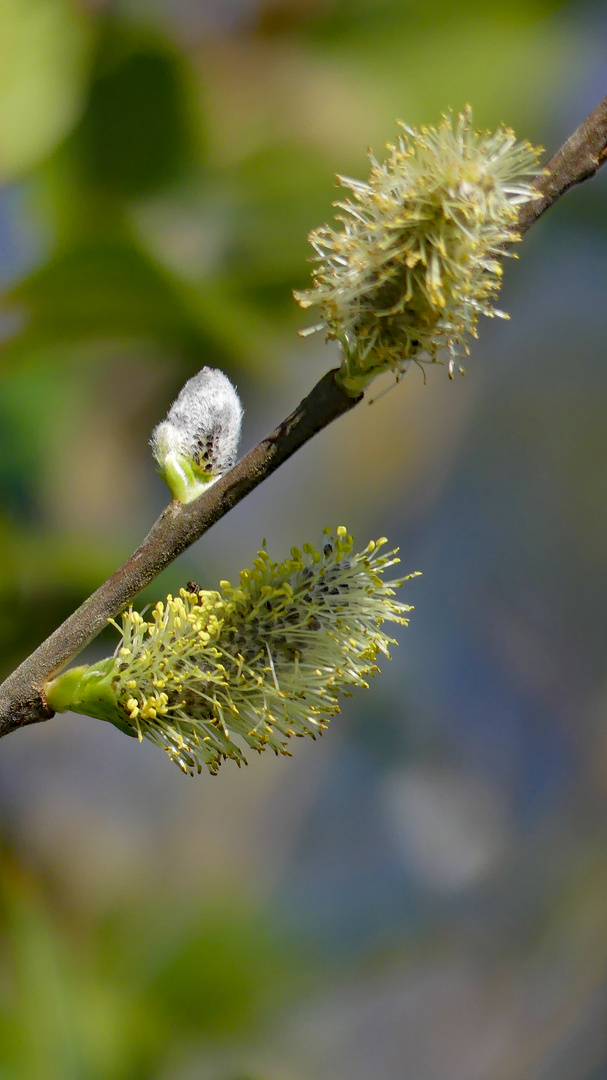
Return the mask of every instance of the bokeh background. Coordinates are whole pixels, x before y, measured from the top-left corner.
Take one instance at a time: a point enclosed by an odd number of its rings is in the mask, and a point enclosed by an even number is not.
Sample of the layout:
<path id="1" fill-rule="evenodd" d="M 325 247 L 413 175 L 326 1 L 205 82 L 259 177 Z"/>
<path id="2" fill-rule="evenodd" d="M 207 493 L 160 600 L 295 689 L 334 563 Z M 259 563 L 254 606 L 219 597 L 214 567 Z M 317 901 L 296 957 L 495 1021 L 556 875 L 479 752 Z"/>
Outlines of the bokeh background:
<path id="1" fill-rule="evenodd" d="M 293 759 L 255 758 L 246 771 L 225 764 L 217 778 L 186 779 L 156 748 L 131 741 L 101 722 L 68 715 L 9 736 L 0 747 L 0 1078 L 11 1080 L 601 1080 L 607 1075 L 607 424 L 606 307 L 607 175 L 567 195 L 530 233 L 507 269 L 502 305 L 513 319 L 483 323 L 464 379 L 412 370 L 402 384 L 321 434 L 178 561 L 142 599 L 154 600 L 193 578 L 210 587 L 249 564 L 264 536 L 274 557 L 342 522 L 362 543 L 383 533 L 401 547 L 404 569 L 424 572 L 405 592 L 416 613 L 372 690 L 349 700 L 321 743 L 298 744 Z M 395 136 L 395 117 L 419 125 L 470 102 L 481 127 L 505 121 L 552 152 L 605 93 L 604 4 L 503 0 L 487 5 L 425 0 L 0 0 L 0 366 L 0 631 L 2 668 L 7 673 L 133 550 L 167 500 L 146 442 L 182 383 L 205 363 L 222 367 L 237 384 L 245 405 L 244 449 L 274 427 L 337 357 L 319 338 L 297 338 L 307 321 L 290 296 L 309 282 L 307 232 L 331 214 L 334 172 L 366 176 L 366 150 Z M 88 657 L 114 647 L 109 632 Z"/>

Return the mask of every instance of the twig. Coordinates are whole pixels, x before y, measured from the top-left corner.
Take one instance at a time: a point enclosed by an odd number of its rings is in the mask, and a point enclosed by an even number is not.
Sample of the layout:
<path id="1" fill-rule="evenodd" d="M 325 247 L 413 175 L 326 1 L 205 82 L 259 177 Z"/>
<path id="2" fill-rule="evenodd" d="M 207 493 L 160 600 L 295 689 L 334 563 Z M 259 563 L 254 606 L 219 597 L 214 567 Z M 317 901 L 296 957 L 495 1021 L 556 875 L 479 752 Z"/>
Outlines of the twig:
<path id="1" fill-rule="evenodd" d="M 519 211 L 518 222 L 518 230 L 521 234 L 526 232 L 532 224 L 570 188 L 594 176 L 607 157 L 607 97 L 605 97 L 567 140 L 547 164 L 544 174 L 536 178 L 533 186 L 540 192 L 542 197 L 524 204 Z"/>
<path id="2" fill-rule="evenodd" d="M 185 505 L 175 500 L 168 505 L 134 554 L 53 633 L 0 687 L 0 737 L 19 727 L 47 719 L 52 715 L 44 700 L 42 686 L 84 648 L 107 624 L 108 618 L 113 617 L 132 601 L 139 592 L 226 513 L 319 431 L 356 405 L 360 398 L 349 396 L 335 383 L 335 369 L 327 372 L 295 410 L 276 430 L 242 458 L 237 464 L 196 501 Z"/>
<path id="3" fill-rule="evenodd" d="M 335 383 L 335 371 L 329 371 L 285 421 L 195 502 L 185 505 L 173 501 L 168 505 L 136 552 L 43 643 L 0 687 L 0 737 L 22 726 L 48 719 L 53 714 L 44 701 L 43 685 L 74 657 L 148 584 L 180 554 L 314 435 L 357 404 L 361 397 L 351 398 Z M 569 188 L 593 176 L 607 158 L 607 96 L 579 127 L 549 162 L 545 173 L 537 178 L 534 185 L 543 197 L 520 207 L 518 226 L 522 234 Z"/>

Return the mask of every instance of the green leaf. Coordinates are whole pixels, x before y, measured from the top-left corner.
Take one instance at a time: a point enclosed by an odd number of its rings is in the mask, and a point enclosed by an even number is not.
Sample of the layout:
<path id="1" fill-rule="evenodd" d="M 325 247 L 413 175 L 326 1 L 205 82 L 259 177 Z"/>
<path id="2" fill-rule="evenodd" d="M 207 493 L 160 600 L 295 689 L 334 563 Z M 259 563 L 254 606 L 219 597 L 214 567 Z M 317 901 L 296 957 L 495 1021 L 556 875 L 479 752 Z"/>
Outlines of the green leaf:
<path id="1" fill-rule="evenodd" d="M 29 170 L 50 153 L 77 119 L 83 103 L 83 84 L 89 48 L 89 34 L 86 22 L 77 5 L 64 0 L 0 0 L 0 175 L 3 180 L 13 180 Z"/>
<path id="2" fill-rule="evenodd" d="M 89 182 L 119 196 L 132 198 L 150 194 L 187 172 L 190 155 L 189 110 L 184 62 L 163 43 L 147 36 L 143 41 L 135 39 L 126 31 L 109 21 L 102 36 L 85 114 L 76 135 L 81 144 L 82 156 Z"/>
<path id="3" fill-rule="evenodd" d="M 150 337 L 190 345 L 201 351 L 201 363 L 208 344 L 172 278 L 126 239 L 82 243 L 58 254 L 8 293 L 7 302 L 25 310 L 28 321 L 20 336 L 21 343 L 31 345 L 98 338 L 127 337 Z"/>

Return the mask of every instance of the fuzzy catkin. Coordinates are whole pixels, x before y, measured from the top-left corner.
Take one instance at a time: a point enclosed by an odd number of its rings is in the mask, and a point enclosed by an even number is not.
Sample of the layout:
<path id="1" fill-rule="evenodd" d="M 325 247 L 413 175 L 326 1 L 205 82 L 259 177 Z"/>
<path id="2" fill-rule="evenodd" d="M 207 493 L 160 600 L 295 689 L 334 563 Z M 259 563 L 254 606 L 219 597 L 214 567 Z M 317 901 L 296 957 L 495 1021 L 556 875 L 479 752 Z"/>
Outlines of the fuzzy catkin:
<path id="1" fill-rule="evenodd" d="M 339 379 L 347 390 L 358 394 L 373 377 L 387 370 L 399 377 L 411 362 L 436 361 L 439 349 L 447 349 L 450 376 L 459 357 L 468 353 L 468 339 L 475 336 L 479 314 L 504 316 L 492 305 L 500 286 L 504 248 L 520 238 L 516 231 L 517 206 L 538 196 L 529 181 L 537 174 L 540 149 L 516 140 L 513 131 L 501 126 L 493 133 L 475 131 L 469 108 L 455 119 L 448 113 L 438 127 L 411 128 L 401 124 L 403 132 L 381 163 L 372 155 L 368 182 L 338 176 L 338 183 L 350 191 L 350 198 L 335 204 L 342 212 L 337 218 L 342 227 L 321 226 L 308 236 L 315 252 L 314 287 L 294 295 L 302 307 L 319 306 L 322 322 L 304 333 L 319 329 L 342 345 L 343 361 Z"/>
<path id="2" fill-rule="evenodd" d="M 176 497 L 185 502 L 197 496 L 209 482 L 217 479 L 233 465 L 239 441 L 243 409 L 237 393 L 227 376 L 221 370 L 205 367 L 196 375 L 187 381 L 169 410 L 166 419 L 155 428 L 151 438 L 152 451 L 160 470 Z"/>
<path id="3" fill-rule="evenodd" d="M 291 737 L 320 735 L 339 707 L 338 696 L 356 686 L 367 687 L 367 679 L 378 671 L 375 661 L 380 652 L 386 654 L 393 641 L 381 628 L 384 620 L 406 624 L 410 607 L 394 599 L 394 591 L 406 578 L 384 581 L 382 574 L 398 561 L 395 552 L 381 553 L 385 540 L 369 543 L 364 551 L 354 554 L 352 539 L 342 527 L 325 535 L 321 551 L 308 544 L 281 563 L 272 562 L 264 548 L 258 554 L 251 569 L 241 571 L 239 585 L 221 582 L 219 591 L 182 591 L 155 606 L 149 620 L 131 609 L 122 615 L 121 639 L 114 656 L 93 666 L 68 670 L 46 687 L 48 704 L 57 711 L 68 709 L 108 720 L 125 732 L 156 742 L 187 773 L 200 772 L 205 765 L 212 774 L 226 758 L 245 764 L 244 748 L 287 754 Z"/>

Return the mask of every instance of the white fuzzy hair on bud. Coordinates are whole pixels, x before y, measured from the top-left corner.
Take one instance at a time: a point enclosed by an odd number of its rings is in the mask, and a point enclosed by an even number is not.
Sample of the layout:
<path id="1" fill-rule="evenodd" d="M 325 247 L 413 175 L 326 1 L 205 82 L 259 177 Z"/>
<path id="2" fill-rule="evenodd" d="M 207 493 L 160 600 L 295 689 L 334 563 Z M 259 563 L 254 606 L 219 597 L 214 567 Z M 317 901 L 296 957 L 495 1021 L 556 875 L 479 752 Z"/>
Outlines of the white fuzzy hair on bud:
<path id="1" fill-rule="evenodd" d="M 226 375 L 218 369 L 205 367 L 196 375 L 187 381 L 169 410 L 166 418 L 154 429 L 151 439 L 152 451 L 160 472 L 170 488 L 173 497 L 184 503 L 191 502 L 233 465 L 239 441 L 243 409 L 236 390 Z"/>

